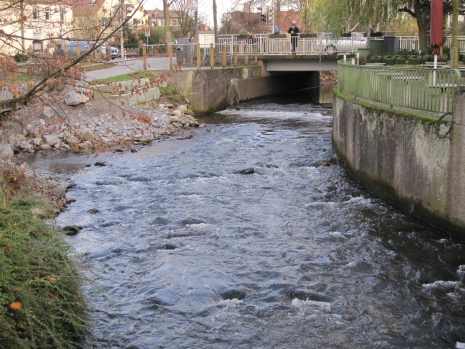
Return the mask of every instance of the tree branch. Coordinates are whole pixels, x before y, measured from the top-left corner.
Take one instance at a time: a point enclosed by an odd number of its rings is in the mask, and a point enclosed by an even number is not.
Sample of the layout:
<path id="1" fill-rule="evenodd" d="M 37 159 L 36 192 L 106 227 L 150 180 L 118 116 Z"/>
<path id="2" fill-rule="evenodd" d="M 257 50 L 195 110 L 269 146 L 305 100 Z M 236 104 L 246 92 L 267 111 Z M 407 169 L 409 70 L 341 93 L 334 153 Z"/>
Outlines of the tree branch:
<path id="1" fill-rule="evenodd" d="M 398 12 L 404 12 L 408 14 L 414 18 L 416 18 L 416 14 L 408 8 L 404 7 L 399 9 L 398 8 Z"/>

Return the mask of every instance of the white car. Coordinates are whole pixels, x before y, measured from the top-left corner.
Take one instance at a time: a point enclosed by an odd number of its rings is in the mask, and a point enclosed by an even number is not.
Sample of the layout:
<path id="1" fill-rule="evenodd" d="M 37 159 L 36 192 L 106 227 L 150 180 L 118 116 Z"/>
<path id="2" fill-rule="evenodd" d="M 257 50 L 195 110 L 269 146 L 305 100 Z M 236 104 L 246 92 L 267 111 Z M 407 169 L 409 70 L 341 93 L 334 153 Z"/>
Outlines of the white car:
<path id="1" fill-rule="evenodd" d="M 333 54 L 339 52 L 355 53 L 357 49 L 362 48 L 367 48 L 368 41 L 366 37 L 361 33 L 357 32 L 353 32 L 348 36 L 343 36 L 339 38 L 334 38 L 331 33 L 322 33 L 318 39 L 317 44 L 321 51 L 328 54 Z"/>
<path id="2" fill-rule="evenodd" d="M 119 52 L 118 48 L 114 47 L 115 46 L 110 46 L 111 52 L 111 58 L 113 59 L 118 57 L 119 56 Z M 107 46 L 106 45 L 102 45 L 101 48 L 102 56 L 105 57 L 106 55 L 107 50 L 106 49 Z"/>

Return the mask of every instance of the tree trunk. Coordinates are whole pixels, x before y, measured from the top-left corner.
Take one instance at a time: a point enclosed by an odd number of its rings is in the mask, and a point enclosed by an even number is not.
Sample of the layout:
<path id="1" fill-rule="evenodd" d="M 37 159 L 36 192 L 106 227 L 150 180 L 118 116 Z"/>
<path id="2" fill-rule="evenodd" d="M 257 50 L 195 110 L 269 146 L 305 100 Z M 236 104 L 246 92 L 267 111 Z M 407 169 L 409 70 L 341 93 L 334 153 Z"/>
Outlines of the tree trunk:
<path id="1" fill-rule="evenodd" d="M 274 15 L 275 21 L 275 26 L 280 26 L 280 16 L 281 0 L 276 0 L 274 12 L 276 14 Z M 273 27 L 273 31 L 274 33 L 274 29 Z"/>
<path id="2" fill-rule="evenodd" d="M 415 0 L 414 3 L 414 11 L 416 18 L 418 28 L 420 49 L 422 53 L 427 53 L 427 35 L 426 24 L 424 23 L 423 14 L 421 10 L 421 5 L 420 0 Z"/>
<path id="3" fill-rule="evenodd" d="M 169 4 L 168 0 L 163 0 L 163 9 L 164 19 L 165 39 L 165 44 L 167 45 L 169 44 L 171 40 L 170 25 L 170 17 Z"/>

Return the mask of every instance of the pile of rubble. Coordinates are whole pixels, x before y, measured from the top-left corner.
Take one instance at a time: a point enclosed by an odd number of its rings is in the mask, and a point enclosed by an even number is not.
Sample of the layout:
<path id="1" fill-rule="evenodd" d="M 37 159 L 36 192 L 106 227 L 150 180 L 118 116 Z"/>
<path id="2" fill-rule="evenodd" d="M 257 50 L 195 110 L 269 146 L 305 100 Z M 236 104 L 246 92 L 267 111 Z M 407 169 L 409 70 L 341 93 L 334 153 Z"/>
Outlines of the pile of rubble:
<path id="1" fill-rule="evenodd" d="M 76 106 L 69 106 L 64 102 L 55 107 L 45 104 L 38 104 L 24 107 L 4 118 L 0 134 L 2 140 L 0 144 L 0 159 L 11 159 L 15 152 L 26 152 L 33 153 L 37 151 L 63 149 L 68 151 L 79 152 L 91 151 L 95 149 L 121 147 L 127 147 L 135 143 L 147 144 L 155 140 L 162 140 L 173 136 L 181 130 L 200 126 L 188 104 L 175 105 L 171 104 L 153 104 L 150 109 L 142 110 L 128 106 L 123 106 L 116 101 L 91 99 Z"/>

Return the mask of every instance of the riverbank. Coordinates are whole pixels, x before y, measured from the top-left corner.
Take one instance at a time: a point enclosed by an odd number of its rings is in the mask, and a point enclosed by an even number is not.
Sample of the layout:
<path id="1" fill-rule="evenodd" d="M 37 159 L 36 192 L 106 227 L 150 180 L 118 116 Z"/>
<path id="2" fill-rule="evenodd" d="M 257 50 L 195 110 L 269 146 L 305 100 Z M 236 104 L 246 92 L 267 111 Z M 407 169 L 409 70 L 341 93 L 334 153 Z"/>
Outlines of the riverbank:
<path id="1" fill-rule="evenodd" d="M 43 152 L 70 154 L 81 153 L 96 157 L 102 152 L 108 151 L 121 152 L 127 151 L 136 152 L 144 145 L 174 137 L 181 139 L 192 137 L 191 128 L 201 126 L 193 116 L 187 102 L 175 104 L 163 99 L 155 105 L 145 106 L 151 109 L 139 109 L 122 105 L 118 101 L 92 99 L 78 106 L 71 106 L 51 100 L 33 103 L 15 112 L 2 116 L 0 152 L 0 199 L 2 203 L 0 210 L 0 273 L 2 277 L 0 284 L 0 348 L 31 348 L 40 347 L 83 348 L 88 322 L 86 301 L 81 290 L 82 279 L 69 252 L 69 248 L 59 236 L 64 233 L 50 223 L 58 212 L 65 210 L 71 199 L 66 199 L 66 192 L 73 183 L 62 183 L 51 175 L 45 175 L 28 166 L 21 155 L 32 155 Z"/>
<path id="2" fill-rule="evenodd" d="M 52 99 L 33 103 L 15 112 L 7 114 L 3 118 L 0 133 L 2 140 L 0 144 L 0 163 L 5 164 L 11 163 L 22 166 L 22 170 L 28 177 L 41 184 L 41 190 L 53 203 L 57 211 L 63 210 L 67 203 L 65 198 L 66 188 L 53 178 L 48 178 L 33 172 L 16 154 L 35 154 L 40 152 L 49 151 L 71 154 L 81 153 L 97 156 L 104 151 L 115 151 L 119 152 L 128 151 L 136 152 L 139 147 L 150 144 L 155 141 L 160 141 L 173 137 L 180 139 L 192 137 L 190 130 L 194 127 L 202 127 L 195 118 L 187 102 L 172 103 L 163 98 L 155 104 L 143 105 L 138 108 L 123 105 L 117 100 L 103 100 L 91 99 L 86 102 L 76 106 L 68 106 L 64 103 L 58 104 Z"/>
<path id="3" fill-rule="evenodd" d="M 2 204 L 0 211 L 0 293 L 0 348 L 83 348 L 88 320 L 88 310 L 81 286 L 82 278 L 77 271 L 75 263 L 69 256 L 69 248 L 62 239 L 58 230 L 48 221 L 54 217 L 55 211 L 44 196 L 40 196 L 41 187 L 33 178 L 29 177 L 25 168 L 2 163 L 0 175 L 0 197 Z"/>

